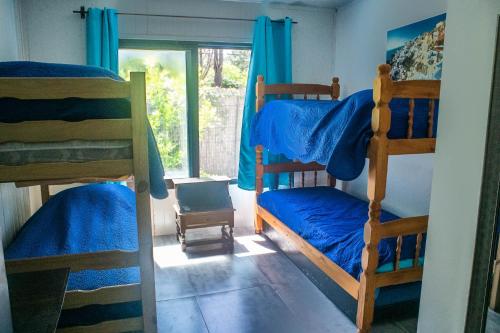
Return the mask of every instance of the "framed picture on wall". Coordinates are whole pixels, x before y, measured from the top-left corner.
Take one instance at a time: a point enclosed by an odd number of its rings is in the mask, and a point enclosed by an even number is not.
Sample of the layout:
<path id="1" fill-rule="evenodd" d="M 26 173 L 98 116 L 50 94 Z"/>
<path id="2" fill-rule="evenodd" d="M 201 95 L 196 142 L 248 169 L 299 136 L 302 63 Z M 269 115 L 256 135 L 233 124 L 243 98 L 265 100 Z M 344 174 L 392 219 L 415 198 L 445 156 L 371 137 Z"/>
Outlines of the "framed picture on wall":
<path id="1" fill-rule="evenodd" d="M 446 14 L 443 14 L 388 31 L 387 36 L 387 41 L 386 62 L 392 66 L 391 77 L 395 80 L 420 80 L 424 79 L 435 80 L 441 79 L 444 46 Z"/>

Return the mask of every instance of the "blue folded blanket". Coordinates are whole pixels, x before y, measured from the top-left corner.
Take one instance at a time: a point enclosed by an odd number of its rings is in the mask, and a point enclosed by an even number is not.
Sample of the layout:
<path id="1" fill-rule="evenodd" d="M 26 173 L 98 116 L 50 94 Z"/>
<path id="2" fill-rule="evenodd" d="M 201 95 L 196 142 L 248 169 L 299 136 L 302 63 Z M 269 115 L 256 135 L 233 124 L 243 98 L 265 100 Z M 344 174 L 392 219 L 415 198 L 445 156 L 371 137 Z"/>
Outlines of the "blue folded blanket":
<path id="1" fill-rule="evenodd" d="M 22 100 L 11 98 L 0 98 L 0 122 L 13 123 L 25 121 L 48 120 L 80 121 L 88 119 L 112 119 L 129 118 L 131 110 L 130 101 L 126 99 L 90 99 L 70 98 L 59 100 Z M 112 72 L 102 68 L 91 66 L 29 62 L 0 62 L 0 77 L 105 77 L 117 80 L 122 80 L 119 76 Z M 168 194 L 164 180 L 164 171 L 160 156 L 152 130 L 148 125 L 148 136 L 149 170 L 152 196 L 158 199 L 166 198 Z"/>
<path id="2" fill-rule="evenodd" d="M 5 259 L 16 259 L 45 256 L 84 253 L 111 250 L 118 250 L 134 251 L 138 250 L 135 197 L 134 192 L 124 186 L 115 184 L 94 184 L 65 190 L 55 195 L 28 220 L 5 251 Z M 68 290 L 89 290 L 107 286 L 140 282 L 139 266 L 106 270 L 88 270 L 71 273 L 68 282 Z"/>
<path id="3" fill-rule="evenodd" d="M 255 115 L 252 123 L 250 145 L 262 145 L 271 152 L 276 154 L 280 153 L 291 159 L 295 159 L 305 163 L 314 161 L 326 165 L 327 171 L 336 178 L 347 181 L 352 180 L 359 176 L 364 166 L 369 141 L 373 134 L 371 127 L 371 117 L 374 104 L 371 90 L 365 90 L 354 94 L 341 101 L 283 100 L 277 100 L 269 102 Z M 395 99 L 390 103 L 391 113 L 391 127 L 387 137 L 394 139 L 399 138 L 406 138 L 408 119 L 408 99 Z M 422 138 L 427 137 L 427 126 L 428 100 L 415 100 L 415 106 L 413 132 L 413 138 Z M 436 132 L 438 109 L 438 105 L 436 101 L 435 118 L 433 131 Z"/>

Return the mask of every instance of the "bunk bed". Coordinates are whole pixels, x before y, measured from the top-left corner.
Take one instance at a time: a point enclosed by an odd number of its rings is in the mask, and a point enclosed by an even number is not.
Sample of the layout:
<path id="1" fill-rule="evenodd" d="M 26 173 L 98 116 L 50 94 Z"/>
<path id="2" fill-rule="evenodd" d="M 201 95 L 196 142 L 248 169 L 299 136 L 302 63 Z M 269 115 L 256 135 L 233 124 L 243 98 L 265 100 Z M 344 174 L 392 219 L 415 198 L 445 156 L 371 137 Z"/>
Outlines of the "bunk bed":
<path id="1" fill-rule="evenodd" d="M 7 273 L 14 273 L 68 267 L 71 271 L 63 307 L 68 315 L 57 331 L 66 332 L 138 331 L 156 332 L 156 310 L 150 194 L 160 199 L 167 195 L 161 162 L 153 136 L 147 122 L 144 73 L 131 73 L 129 83 L 108 71 L 86 66 L 15 62 L 0 64 L 0 182 L 15 182 L 21 185 L 40 184 L 45 191 L 44 204 L 26 223 L 5 252 Z M 48 200 L 48 184 L 113 180 L 132 179 L 135 192 L 119 184 L 94 184 L 66 190 Z"/>
<path id="2" fill-rule="evenodd" d="M 422 278 L 428 216 L 407 217 L 401 218 L 382 209 L 382 201 L 385 196 L 388 160 L 391 155 L 434 153 L 440 85 L 440 81 L 415 81 L 393 82 L 390 77 L 390 65 L 380 65 L 372 90 L 358 92 L 338 102 L 338 79 L 334 79 L 334 85 L 287 84 L 265 85 L 263 76 L 259 76 L 256 86 L 257 113 L 252 123 L 251 142 L 256 148 L 256 203 L 255 232 L 279 233 L 316 267 L 357 302 L 356 324 L 359 332 L 370 332 L 376 301 L 384 297 L 383 303 L 405 301 L 419 295 L 418 283 Z M 367 202 L 336 189 L 334 179 L 349 180 L 356 178 L 362 171 L 366 156 L 369 160 Z M 290 188 L 264 191 L 265 174 L 290 173 Z M 286 155 L 292 162 L 263 165 L 263 149 Z M 317 173 L 326 170 L 331 178 L 328 186 L 317 186 Z M 304 176 L 305 172 L 314 172 L 314 187 L 305 187 Z M 279 97 L 302 94 L 305 100 L 283 100 Z M 293 174 L 301 173 L 301 187 L 294 188 Z M 321 95 L 329 95 L 330 101 L 321 101 Z M 308 95 L 317 96 L 315 101 L 307 100 Z"/>

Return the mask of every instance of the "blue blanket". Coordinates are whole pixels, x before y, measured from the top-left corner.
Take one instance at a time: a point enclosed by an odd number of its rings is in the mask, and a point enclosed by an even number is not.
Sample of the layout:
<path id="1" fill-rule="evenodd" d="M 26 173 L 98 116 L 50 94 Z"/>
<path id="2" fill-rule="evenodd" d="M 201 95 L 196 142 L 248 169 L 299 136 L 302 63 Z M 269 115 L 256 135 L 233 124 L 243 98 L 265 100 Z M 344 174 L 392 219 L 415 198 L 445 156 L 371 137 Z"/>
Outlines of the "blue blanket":
<path id="1" fill-rule="evenodd" d="M 290 159 L 296 159 L 305 163 L 314 161 L 327 166 L 327 171 L 336 178 L 347 181 L 352 180 L 359 176 L 364 166 L 369 141 L 373 133 L 371 129 L 371 116 L 374 105 L 372 94 L 372 90 L 365 90 L 354 94 L 341 101 L 281 100 L 277 100 L 266 103 L 262 110 L 255 115 L 252 123 L 250 145 L 255 146 L 260 144 L 275 154 L 281 153 Z M 397 99 L 392 101 L 390 105 L 392 113 L 391 122 L 391 128 L 388 134 L 389 138 L 405 138 L 407 133 L 408 113 L 408 100 L 402 99 Z M 413 138 L 422 138 L 427 136 L 427 120 L 428 100 L 415 100 Z M 435 119 L 437 120 L 438 103 L 436 103 Z M 434 121 L 434 133 L 438 124 Z"/>
<path id="2" fill-rule="evenodd" d="M 368 203 L 332 187 L 315 187 L 313 188 L 299 188 L 268 191 L 259 196 L 258 203 L 283 222 L 292 230 L 355 278 L 359 278 L 361 271 L 361 256 L 364 245 L 363 233 L 364 225 L 368 218 Z M 393 270 L 393 264 L 395 256 L 396 238 L 383 239 L 379 244 L 379 272 L 385 272 Z M 412 266 L 416 242 L 416 236 L 405 236 L 403 240 L 400 268 L 406 268 Z M 382 210 L 381 218 L 382 222 L 398 219 L 396 215 Z M 424 239 L 421 253 L 422 259 L 425 253 L 425 241 Z"/>
<path id="3" fill-rule="evenodd" d="M 24 121 L 49 120 L 79 121 L 87 119 L 117 119 L 130 117 L 131 108 L 129 99 L 89 99 L 71 98 L 60 100 L 21 100 L 10 98 L 0 98 L 0 122 L 12 123 Z M 0 77 L 106 77 L 118 80 L 123 80 L 112 72 L 98 67 L 74 65 L 30 62 L 0 62 Z M 168 194 L 164 180 L 164 170 L 154 136 L 150 127 L 148 127 L 149 170 L 152 196 L 158 199 L 166 198 Z"/>
<path id="4" fill-rule="evenodd" d="M 17 259 L 44 256 L 83 253 L 120 249 L 135 252 L 138 248 L 137 229 L 135 211 L 135 194 L 127 187 L 115 184 L 93 184 L 63 191 L 54 196 L 29 219 L 5 252 L 5 259 Z M 91 305 L 76 309 L 64 310 L 59 321 L 58 327 L 90 325 L 109 320 L 113 320 L 142 315 L 141 301 L 136 301 L 109 305 Z M 141 282 L 139 266 L 107 270 L 87 270 L 70 273 L 67 290 L 90 290 L 102 287 Z"/>
<path id="5" fill-rule="evenodd" d="M 135 196 L 133 192 L 125 186 L 114 184 L 93 184 L 69 189 L 61 192 L 54 196 L 33 215 L 22 228 L 14 240 L 7 248 L 5 252 L 5 259 L 15 259 L 44 256 L 84 253 L 119 249 L 131 251 L 136 251 L 138 247 L 136 217 Z M 121 284 L 139 283 L 140 279 L 139 268 L 134 267 L 108 270 L 88 270 L 70 273 L 68 285 L 68 290 L 88 290 Z"/>

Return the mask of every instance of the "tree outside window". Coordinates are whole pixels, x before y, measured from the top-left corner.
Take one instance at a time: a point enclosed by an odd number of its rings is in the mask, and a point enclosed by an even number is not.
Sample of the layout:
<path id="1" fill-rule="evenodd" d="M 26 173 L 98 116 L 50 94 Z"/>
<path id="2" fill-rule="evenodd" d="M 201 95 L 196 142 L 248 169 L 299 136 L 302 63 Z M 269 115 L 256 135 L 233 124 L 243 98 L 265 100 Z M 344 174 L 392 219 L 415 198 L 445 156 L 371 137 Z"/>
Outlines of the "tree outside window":
<path id="1" fill-rule="evenodd" d="M 233 178 L 237 177 L 241 123 L 250 54 L 250 50 L 205 48 L 199 48 L 198 55 L 199 93 L 198 97 L 199 111 L 199 155 L 201 176 L 224 175 Z M 156 138 L 161 157 L 168 177 L 188 177 L 187 116 L 186 65 L 185 51 L 165 50 L 144 50 L 120 49 L 120 76 L 128 80 L 131 71 L 144 71 L 146 75 L 148 115 L 149 121 Z"/>

